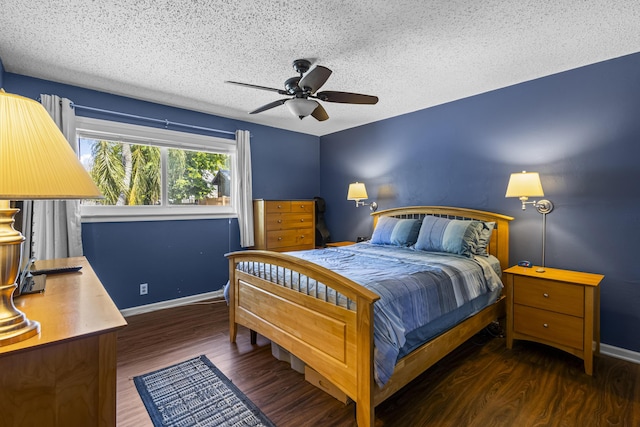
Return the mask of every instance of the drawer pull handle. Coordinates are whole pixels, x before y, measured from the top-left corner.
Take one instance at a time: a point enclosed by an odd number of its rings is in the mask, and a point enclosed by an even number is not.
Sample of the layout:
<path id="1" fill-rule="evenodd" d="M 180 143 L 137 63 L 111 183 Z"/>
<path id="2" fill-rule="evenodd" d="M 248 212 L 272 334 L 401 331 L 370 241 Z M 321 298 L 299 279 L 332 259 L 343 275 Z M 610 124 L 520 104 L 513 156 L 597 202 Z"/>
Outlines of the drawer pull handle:
<path id="1" fill-rule="evenodd" d="M 545 298 L 549 298 L 549 294 L 547 293 L 543 293 L 543 295 Z"/>
<path id="2" fill-rule="evenodd" d="M 303 235 L 302 234 L 301 239 L 304 239 L 306 237 Z"/>
<path id="3" fill-rule="evenodd" d="M 544 323 L 543 326 L 544 328 L 548 328 L 549 325 L 546 323 Z"/>
<path id="4" fill-rule="evenodd" d="M 283 207 L 280 205 L 278 205 L 277 208 L 280 209 Z"/>
<path id="5" fill-rule="evenodd" d="M 300 205 L 300 208 L 304 209 L 305 207 L 305 205 Z"/>
<path id="6" fill-rule="evenodd" d="M 304 219 L 300 219 L 300 222 L 304 222 Z"/>
<path id="7" fill-rule="evenodd" d="M 279 218 L 277 222 L 279 223 L 282 223 L 282 220 L 280 219 Z"/>
<path id="8" fill-rule="evenodd" d="M 278 237 L 278 240 L 281 241 L 282 239 L 282 237 Z"/>

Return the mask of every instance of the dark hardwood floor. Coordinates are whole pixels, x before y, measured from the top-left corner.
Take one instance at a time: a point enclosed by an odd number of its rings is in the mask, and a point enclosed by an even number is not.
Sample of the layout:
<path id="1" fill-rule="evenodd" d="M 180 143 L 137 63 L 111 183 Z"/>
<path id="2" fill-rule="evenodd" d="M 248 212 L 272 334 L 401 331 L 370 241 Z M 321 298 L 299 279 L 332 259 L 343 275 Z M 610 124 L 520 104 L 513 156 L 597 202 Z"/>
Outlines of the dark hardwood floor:
<path id="1" fill-rule="evenodd" d="M 506 426 L 640 426 L 640 365 L 605 356 L 596 357 L 594 377 L 584 374 L 582 360 L 557 350 L 533 343 L 516 341 L 512 351 L 506 350 L 505 339 L 484 332 L 477 335 L 382 404 L 376 408 L 376 426 L 474 426 L 483 427 Z M 118 340 L 118 365 L 117 418 L 119 427 L 143 427 L 152 425 L 131 378 L 135 376 L 204 354 L 229 378 L 279 427 L 318 426 L 355 426 L 353 403 L 345 405 L 305 381 L 303 376 L 272 356 L 270 342 L 259 336 L 257 346 L 250 345 L 249 331 L 241 327 L 236 344 L 229 344 L 227 306 L 221 301 L 180 307 L 128 317 L 129 324 L 120 334 Z"/>

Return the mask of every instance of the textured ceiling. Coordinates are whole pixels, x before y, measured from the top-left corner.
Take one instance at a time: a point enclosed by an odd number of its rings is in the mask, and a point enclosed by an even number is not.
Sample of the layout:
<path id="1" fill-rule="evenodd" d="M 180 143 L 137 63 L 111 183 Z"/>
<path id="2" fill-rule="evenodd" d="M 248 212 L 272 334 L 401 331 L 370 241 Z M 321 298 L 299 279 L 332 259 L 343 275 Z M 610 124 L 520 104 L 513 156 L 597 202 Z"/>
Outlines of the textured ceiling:
<path id="1" fill-rule="evenodd" d="M 26 75 L 315 135 L 323 135 L 596 62 L 640 51 L 640 1 L 588 0 L 430 0 L 403 1 L 213 0 L 68 0 L 50 1 L 3 0 L 0 6 L 0 56 L 7 71 Z M 379 96 L 380 102 L 375 106 L 322 103 L 331 118 L 321 123 L 310 117 L 299 121 L 284 105 L 253 116 L 246 112 L 283 97 L 276 93 L 224 84 L 227 79 L 283 89 L 284 80 L 296 75 L 290 64 L 297 58 L 307 58 L 334 71 L 322 90 L 348 91 Z"/>

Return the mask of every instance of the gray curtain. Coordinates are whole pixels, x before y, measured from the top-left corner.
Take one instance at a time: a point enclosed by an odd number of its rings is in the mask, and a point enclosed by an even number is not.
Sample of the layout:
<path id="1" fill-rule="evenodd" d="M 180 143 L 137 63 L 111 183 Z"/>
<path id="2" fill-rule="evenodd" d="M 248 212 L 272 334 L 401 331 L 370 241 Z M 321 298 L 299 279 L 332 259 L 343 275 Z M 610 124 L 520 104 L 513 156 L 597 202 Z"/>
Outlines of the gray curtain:
<path id="1" fill-rule="evenodd" d="M 81 232 L 81 221 L 79 200 L 38 200 L 31 202 L 25 202 L 24 210 L 23 233 L 27 239 L 24 245 L 23 259 L 26 263 L 32 256 L 40 260 L 71 257 L 83 255 Z M 70 100 L 53 95 L 41 95 L 41 102 L 77 154 L 78 151 L 75 124 L 75 114 Z"/>
<path id="2" fill-rule="evenodd" d="M 250 149 L 250 135 L 249 131 L 239 130 L 236 133 L 238 175 L 238 182 L 236 186 L 236 195 L 235 199 L 238 206 L 237 212 L 240 231 L 240 243 L 242 247 L 249 247 L 254 245 L 254 234 L 252 192 L 251 150 Z"/>

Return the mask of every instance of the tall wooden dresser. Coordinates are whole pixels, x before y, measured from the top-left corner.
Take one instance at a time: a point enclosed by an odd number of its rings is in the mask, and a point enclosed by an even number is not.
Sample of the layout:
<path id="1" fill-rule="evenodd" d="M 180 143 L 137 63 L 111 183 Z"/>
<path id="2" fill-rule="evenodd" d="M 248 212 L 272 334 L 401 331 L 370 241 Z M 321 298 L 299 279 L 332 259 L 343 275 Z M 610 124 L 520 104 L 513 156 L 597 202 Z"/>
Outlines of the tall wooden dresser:
<path id="1" fill-rule="evenodd" d="M 268 200 L 258 199 L 253 201 L 254 209 L 254 224 L 255 244 L 254 249 L 270 250 L 280 252 L 311 249 L 315 248 L 315 200 Z"/>

